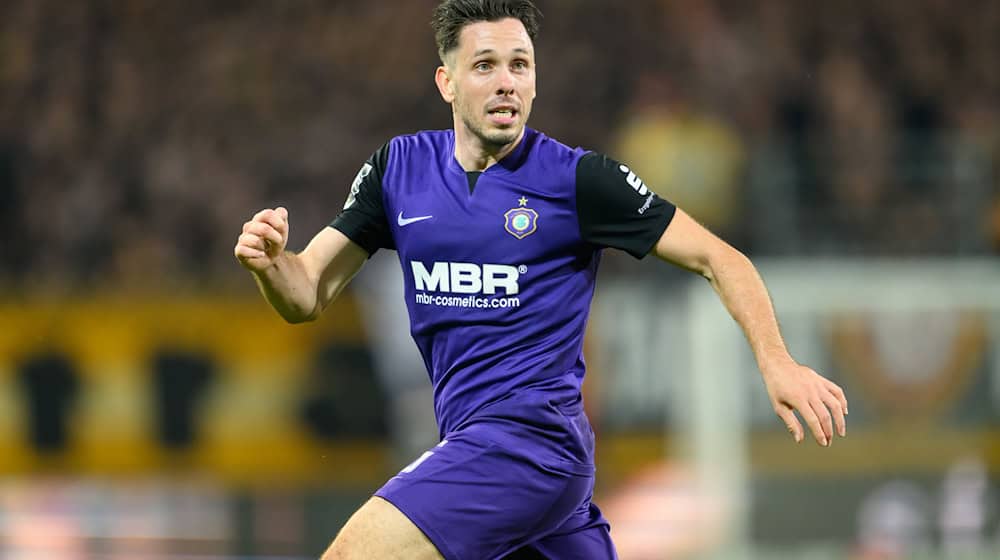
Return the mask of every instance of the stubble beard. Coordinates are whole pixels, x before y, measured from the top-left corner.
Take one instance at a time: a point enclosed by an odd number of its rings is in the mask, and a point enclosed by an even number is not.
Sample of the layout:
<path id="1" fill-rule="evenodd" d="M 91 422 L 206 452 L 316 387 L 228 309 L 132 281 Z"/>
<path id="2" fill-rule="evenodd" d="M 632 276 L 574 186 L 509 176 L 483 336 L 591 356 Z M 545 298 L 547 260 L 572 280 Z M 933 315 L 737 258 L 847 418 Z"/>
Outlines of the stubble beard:
<path id="1" fill-rule="evenodd" d="M 498 150 L 516 141 L 520 135 L 523 128 L 523 124 L 519 123 L 506 129 L 489 129 L 488 124 L 484 122 L 478 123 L 466 113 L 461 116 L 462 121 L 465 126 L 482 144 L 485 149 Z"/>

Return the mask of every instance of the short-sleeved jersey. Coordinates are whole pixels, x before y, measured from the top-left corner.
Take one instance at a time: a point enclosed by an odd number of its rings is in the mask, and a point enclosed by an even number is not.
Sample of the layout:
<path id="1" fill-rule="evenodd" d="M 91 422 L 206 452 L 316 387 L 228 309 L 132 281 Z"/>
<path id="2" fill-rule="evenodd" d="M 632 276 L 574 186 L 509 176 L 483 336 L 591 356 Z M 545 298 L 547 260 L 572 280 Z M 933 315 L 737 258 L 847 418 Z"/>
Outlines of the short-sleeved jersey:
<path id="1" fill-rule="evenodd" d="M 540 458 L 591 464 L 593 443 L 590 428 L 568 420 L 567 410 L 579 403 L 584 371 L 583 338 L 602 248 L 621 248 L 639 259 L 650 251 L 674 215 L 675 207 L 652 192 L 627 167 L 605 156 L 566 146 L 534 130 L 526 129 L 523 139 L 511 153 L 482 173 L 467 173 L 455 159 L 454 131 L 427 131 L 392 139 L 367 161 L 353 183 L 347 204 L 330 225 L 372 254 L 379 248 L 396 249 L 402 266 L 412 334 L 426 364 L 434 388 L 435 410 L 442 436 L 484 418 L 511 424 L 512 442 L 520 446 L 538 444 Z"/>

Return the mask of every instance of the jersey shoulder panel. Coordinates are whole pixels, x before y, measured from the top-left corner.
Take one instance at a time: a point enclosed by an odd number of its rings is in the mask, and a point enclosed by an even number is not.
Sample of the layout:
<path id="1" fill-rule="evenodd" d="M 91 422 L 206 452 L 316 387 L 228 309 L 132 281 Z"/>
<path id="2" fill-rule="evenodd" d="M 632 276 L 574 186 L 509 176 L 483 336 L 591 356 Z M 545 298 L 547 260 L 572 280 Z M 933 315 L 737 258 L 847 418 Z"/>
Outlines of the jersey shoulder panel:
<path id="1" fill-rule="evenodd" d="M 394 137 L 389 141 L 391 155 L 388 168 L 391 169 L 404 163 L 414 157 L 425 157 L 432 154 L 439 156 L 450 151 L 453 145 L 453 133 L 449 130 L 428 130 Z"/>
<path id="2" fill-rule="evenodd" d="M 658 196 L 627 166 L 602 154 L 591 152 L 579 159 L 576 174 L 576 198 L 581 236 L 587 241 L 601 247 L 610 247 L 623 250 L 637 258 L 642 258 L 652 249 L 673 218 L 676 208 L 672 203 Z"/>
<path id="3" fill-rule="evenodd" d="M 448 160 L 452 157 L 454 138 L 451 130 L 431 130 L 393 137 L 389 144 L 391 148 L 383 185 L 387 208 L 391 207 L 390 201 L 397 193 L 398 189 L 404 186 L 408 188 L 419 188 L 423 178 L 437 172 L 442 172 L 448 168 Z"/>
<path id="4" fill-rule="evenodd" d="M 540 132 L 536 132 L 534 142 L 537 153 L 542 156 L 539 162 L 543 169 L 548 168 L 554 171 L 557 169 L 562 170 L 569 170 L 575 173 L 576 168 L 580 159 L 589 152 L 581 147 L 573 148 Z"/>
<path id="5" fill-rule="evenodd" d="M 394 248 L 384 210 L 383 193 L 383 180 L 391 153 L 390 143 L 386 143 L 371 155 L 362 166 L 351 185 L 347 200 L 342 209 L 328 226 L 340 231 L 372 255 L 380 248 Z"/>

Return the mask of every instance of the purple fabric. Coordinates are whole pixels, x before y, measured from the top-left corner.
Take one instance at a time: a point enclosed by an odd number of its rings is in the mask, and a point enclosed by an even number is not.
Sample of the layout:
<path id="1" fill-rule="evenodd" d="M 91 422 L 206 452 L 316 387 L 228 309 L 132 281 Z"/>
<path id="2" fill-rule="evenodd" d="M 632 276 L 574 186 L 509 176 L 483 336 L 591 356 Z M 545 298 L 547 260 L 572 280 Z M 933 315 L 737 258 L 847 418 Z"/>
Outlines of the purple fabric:
<path id="1" fill-rule="evenodd" d="M 595 560 L 616 558 L 607 523 L 591 500 L 593 485 L 593 471 L 581 473 L 570 469 L 539 465 L 525 450 L 501 443 L 507 436 L 488 423 L 472 425 L 461 431 L 454 433 L 386 483 L 376 494 L 394 504 L 424 532 L 447 560 L 472 560 L 501 559 L 517 550 L 511 557 L 516 559 L 532 549 L 553 560 L 584 558 Z"/>
<path id="2" fill-rule="evenodd" d="M 481 174 L 471 194 L 466 174 L 454 158 L 454 131 L 432 131 L 394 138 L 390 144 L 388 165 L 383 180 L 383 204 L 404 273 L 405 296 L 411 321 L 411 331 L 423 357 L 434 387 L 435 410 L 442 435 L 454 430 L 491 403 L 524 392 L 544 393 L 553 399 L 569 399 L 578 394 L 584 374 L 583 339 L 599 258 L 599 249 L 582 241 L 576 209 L 576 166 L 584 151 L 567 147 L 529 128 L 515 151 Z M 576 456 L 577 462 L 592 463 L 591 455 Z"/>

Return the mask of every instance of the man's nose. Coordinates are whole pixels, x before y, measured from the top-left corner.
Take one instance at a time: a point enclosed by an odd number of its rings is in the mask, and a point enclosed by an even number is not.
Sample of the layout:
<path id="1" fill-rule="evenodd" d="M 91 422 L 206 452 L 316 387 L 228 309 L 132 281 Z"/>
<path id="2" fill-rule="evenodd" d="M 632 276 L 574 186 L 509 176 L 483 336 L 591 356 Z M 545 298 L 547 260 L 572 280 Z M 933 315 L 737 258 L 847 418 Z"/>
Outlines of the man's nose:
<path id="1" fill-rule="evenodd" d="M 514 93 L 515 87 L 515 82 L 513 74 L 506 68 L 502 68 L 497 75 L 497 89 L 496 93 L 499 95 L 510 95 Z"/>

